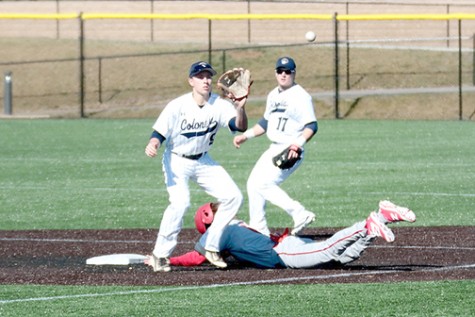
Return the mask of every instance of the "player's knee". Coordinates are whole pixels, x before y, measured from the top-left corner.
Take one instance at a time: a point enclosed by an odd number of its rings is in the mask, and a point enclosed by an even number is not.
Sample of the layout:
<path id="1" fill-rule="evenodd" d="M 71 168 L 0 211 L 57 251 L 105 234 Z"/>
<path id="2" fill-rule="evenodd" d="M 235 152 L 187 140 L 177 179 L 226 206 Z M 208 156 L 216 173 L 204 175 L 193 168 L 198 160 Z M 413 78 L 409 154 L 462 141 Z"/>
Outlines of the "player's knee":
<path id="1" fill-rule="evenodd" d="M 239 209 L 241 206 L 243 202 L 243 196 L 241 192 L 240 191 L 236 191 L 231 199 L 231 204 Z"/>
<path id="2" fill-rule="evenodd" d="M 248 192 L 252 192 L 257 190 L 259 188 L 258 184 L 259 184 L 257 180 L 253 180 L 249 178 L 246 185 L 247 189 Z"/>
<path id="3" fill-rule="evenodd" d="M 246 186 L 247 186 L 247 191 L 250 192 L 261 192 L 265 190 L 270 187 L 270 184 L 263 182 L 261 181 L 263 180 L 253 180 L 249 179 Z"/>
<path id="4" fill-rule="evenodd" d="M 232 193 L 232 196 L 227 196 L 229 197 L 219 199 L 219 202 L 223 205 L 227 206 L 229 210 L 230 209 L 238 211 L 241 206 L 242 206 L 243 202 L 243 196 L 241 192 L 240 191 L 236 191 Z"/>
<path id="5" fill-rule="evenodd" d="M 188 200 L 176 200 L 174 201 L 170 201 L 170 204 L 173 209 L 178 210 L 187 210 L 190 206 L 190 201 Z"/>

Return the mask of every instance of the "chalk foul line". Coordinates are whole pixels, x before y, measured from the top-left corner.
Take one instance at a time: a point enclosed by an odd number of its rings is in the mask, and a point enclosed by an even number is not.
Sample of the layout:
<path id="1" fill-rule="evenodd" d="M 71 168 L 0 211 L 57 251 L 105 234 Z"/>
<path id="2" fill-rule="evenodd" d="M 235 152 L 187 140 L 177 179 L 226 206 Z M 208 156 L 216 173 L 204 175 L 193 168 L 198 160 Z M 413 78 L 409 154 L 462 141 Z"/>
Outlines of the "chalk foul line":
<path id="1" fill-rule="evenodd" d="M 142 294 L 161 293 L 175 291 L 189 290 L 213 288 L 247 285 L 251 285 L 272 284 L 286 282 L 291 282 L 305 280 L 317 280 L 347 277 L 351 277 L 369 275 L 374 275 L 391 274 L 401 272 L 408 272 L 403 270 L 386 270 L 382 271 L 377 271 L 333 274 L 313 276 L 292 277 L 276 279 L 241 282 L 221 284 L 215 284 L 198 286 L 178 287 L 173 287 L 144 290 L 136 290 L 101 293 L 96 293 L 58 296 L 14 299 L 8 300 L 0 300 L 0 304 L 22 303 L 29 302 L 49 301 L 65 299 L 70 299 L 114 296 L 129 295 Z M 463 269 L 471 269 L 475 268 L 475 264 L 469 264 L 465 265 L 462 265 L 434 268 L 428 268 L 412 271 L 413 272 L 435 272 L 456 270 Z"/>

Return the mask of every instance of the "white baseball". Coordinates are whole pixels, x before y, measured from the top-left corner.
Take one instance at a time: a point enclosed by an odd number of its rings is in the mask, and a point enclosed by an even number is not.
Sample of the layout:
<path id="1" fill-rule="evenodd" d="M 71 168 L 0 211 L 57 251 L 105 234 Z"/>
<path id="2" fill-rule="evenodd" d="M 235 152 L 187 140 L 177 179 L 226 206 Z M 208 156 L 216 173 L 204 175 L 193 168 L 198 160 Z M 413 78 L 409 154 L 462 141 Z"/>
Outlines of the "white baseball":
<path id="1" fill-rule="evenodd" d="M 308 42 L 312 42 L 315 41 L 316 37 L 316 34 L 312 31 L 308 31 L 305 35 L 305 37 Z"/>

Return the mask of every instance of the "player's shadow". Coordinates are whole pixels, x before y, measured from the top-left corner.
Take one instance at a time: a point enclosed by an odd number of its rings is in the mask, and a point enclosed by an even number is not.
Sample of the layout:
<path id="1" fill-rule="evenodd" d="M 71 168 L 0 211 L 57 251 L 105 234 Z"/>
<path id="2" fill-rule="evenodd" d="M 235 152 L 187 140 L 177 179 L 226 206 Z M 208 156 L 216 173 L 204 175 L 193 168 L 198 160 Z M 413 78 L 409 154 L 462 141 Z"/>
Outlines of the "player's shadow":
<path id="1" fill-rule="evenodd" d="M 412 264 L 408 265 L 406 264 L 400 265 L 396 264 L 392 265 L 372 265 L 350 264 L 344 264 L 337 262 L 332 261 L 324 264 L 319 265 L 308 269 L 333 270 L 356 271 L 416 271 L 421 269 L 430 268 L 439 268 L 444 267 L 439 265 L 430 265 Z"/>
<path id="2" fill-rule="evenodd" d="M 326 234 L 313 234 L 303 235 L 299 235 L 300 238 L 309 239 L 318 241 L 320 240 L 324 240 L 328 239 L 333 236 L 333 233 L 330 233 Z"/>

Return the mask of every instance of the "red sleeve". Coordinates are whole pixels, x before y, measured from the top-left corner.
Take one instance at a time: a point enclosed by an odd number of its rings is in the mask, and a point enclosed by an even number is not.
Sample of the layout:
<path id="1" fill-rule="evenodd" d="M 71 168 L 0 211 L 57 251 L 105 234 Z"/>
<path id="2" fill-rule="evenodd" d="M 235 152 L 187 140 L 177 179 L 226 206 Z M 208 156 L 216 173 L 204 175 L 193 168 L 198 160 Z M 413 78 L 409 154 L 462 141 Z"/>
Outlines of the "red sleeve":
<path id="1" fill-rule="evenodd" d="M 192 251 L 182 255 L 170 258 L 170 264 L 176 266 L 196 266 L 200 265 L 206 261 L 206 258 L 198 252 L 196 251 Z"/>

